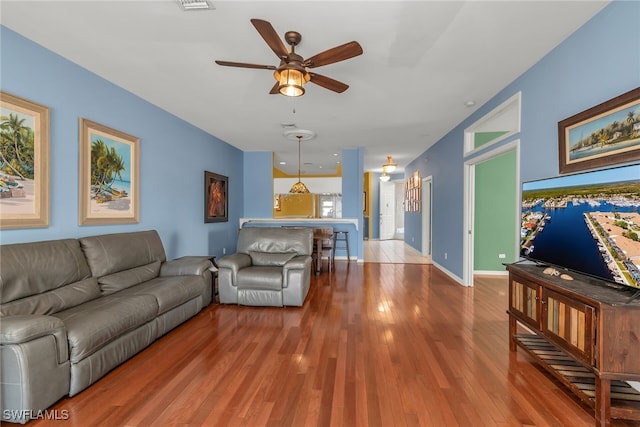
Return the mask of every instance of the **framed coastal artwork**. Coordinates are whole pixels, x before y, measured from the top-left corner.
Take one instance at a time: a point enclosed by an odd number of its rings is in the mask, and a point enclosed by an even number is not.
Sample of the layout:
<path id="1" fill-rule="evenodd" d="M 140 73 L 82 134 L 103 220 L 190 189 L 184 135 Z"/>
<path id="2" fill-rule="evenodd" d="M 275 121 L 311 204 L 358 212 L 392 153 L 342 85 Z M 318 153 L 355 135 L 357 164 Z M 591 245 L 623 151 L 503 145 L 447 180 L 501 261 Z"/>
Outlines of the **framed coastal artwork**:
<path id="1" fill-rule="evenodd" d="M 49 108 L 0 90 L 0 229 L 49 227 Z"/>
<path id="2" fill-rule="evenodd" d="M 568 118 L 558 123 L 559 161 L 560 174 L 633 161 L 640 159 L 640 86 L 617 97 Z"/>
<path id="3" fill-rule="evenodd" d="M 139 138 L 83 118 L 80 118 L 80 152 L 79 219 L 79 225 L 118 224 L 139 223 Z"/>
<path id="4" fill-rule="evenodd" d="M 204 175 L 204 223 L 219 222 L 224 222 L 228 221 L 228 177 L 211 172 L 205 170 Z"/>

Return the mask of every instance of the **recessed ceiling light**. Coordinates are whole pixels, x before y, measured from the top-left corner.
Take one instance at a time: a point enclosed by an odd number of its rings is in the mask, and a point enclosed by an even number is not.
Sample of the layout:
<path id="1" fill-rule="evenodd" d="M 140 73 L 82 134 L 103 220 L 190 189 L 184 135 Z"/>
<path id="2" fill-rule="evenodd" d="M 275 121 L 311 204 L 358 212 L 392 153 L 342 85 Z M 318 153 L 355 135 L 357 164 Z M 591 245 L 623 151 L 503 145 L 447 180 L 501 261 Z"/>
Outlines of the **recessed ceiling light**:
<path id="1" fill-rule="evenodd" d="M 470 107 L 471 107 L 475 106 L 476 102 L 473 100 L 469 100 L 465 102 L 465 106 Z"/>
<path id="2" fill-rule="evenodd" d="M 333 156 L 336 157 L 338 156 L 338 153 L 333 153 Z"/>
<path id="3" fill-rule="evenodd" d="M 215 9 L 209 0 L 177 0 L 184 11 L 201 10 L 213 10 Z"/>
<path id="4" fill-rule="evenodd" d="M 286 162 L 284 161 L 282 161 L 278 163 L 281 165 L 286 165 Z"/>

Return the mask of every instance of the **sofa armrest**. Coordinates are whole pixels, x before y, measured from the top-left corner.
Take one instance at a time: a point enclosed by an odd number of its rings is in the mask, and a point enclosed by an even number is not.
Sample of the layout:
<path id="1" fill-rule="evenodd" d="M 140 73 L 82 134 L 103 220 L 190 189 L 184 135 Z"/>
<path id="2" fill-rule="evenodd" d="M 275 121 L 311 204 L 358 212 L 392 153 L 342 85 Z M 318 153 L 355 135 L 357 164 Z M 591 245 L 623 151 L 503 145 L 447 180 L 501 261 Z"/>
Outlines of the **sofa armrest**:
<path id="1" fill-rule="evenodd" d="M 308 255 L 298 255 L 293 258 L 284 264 L 283 268 L 284 270 L 284 274 L 286 274 L 287 270 L 301 269 L 305 269 L 309 264 L 311 257 Z"/>
<path id="2" fill-rule="evenodd" d="M 209 257 L 203 256 L 186 256 L 162 263 L 159 275 L 164 276 L 196 275 L 201 275 L 212 267 L 212 264 Z"/>
<path id="3" fill-rule="evenodd" d="M 4 317 L 0 321 L 0 345 L 22 344 L 47 335 L 53 335 L 56 342 L 58 363 L 62 363 L 68 360 L 68 346 L 66 329 L 63 321 L 53 316 L 41 315 L 17 315 Z"/>
<path id="4" fill-rule="evenodd" d="M 244 268 L 251 266 L 252 262 L 251 258 L 248 254 L 242 253 L 233 253 L 235 254 L 228 255 L 222 258 L 217 262 L 219 271 L 224 270 L 229 270 L 232 283 L 230 284 L 235 285 L 236 278 L 238 271 Z"/>

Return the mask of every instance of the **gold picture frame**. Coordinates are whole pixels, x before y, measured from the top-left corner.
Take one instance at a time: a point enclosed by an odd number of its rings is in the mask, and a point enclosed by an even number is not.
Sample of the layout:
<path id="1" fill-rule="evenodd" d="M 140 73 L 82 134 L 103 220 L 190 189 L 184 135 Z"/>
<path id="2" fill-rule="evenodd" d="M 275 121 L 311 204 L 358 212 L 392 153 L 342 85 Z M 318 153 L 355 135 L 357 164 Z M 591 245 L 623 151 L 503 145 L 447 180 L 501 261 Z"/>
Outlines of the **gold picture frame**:
<path id="1" fill-rule="evenodd" d="M 79 225 L 126 224 L 139 222 L 139 138 L 86 119 L 80 118 L 80 144 L 79 209 Z"/>
<path id="2" fill-rule="evenodd" d="M 49 226 L 49 157 L 50 133 L 49 108 L 0 90 L 0 229 L 33 228 L 44 228 Z"/>

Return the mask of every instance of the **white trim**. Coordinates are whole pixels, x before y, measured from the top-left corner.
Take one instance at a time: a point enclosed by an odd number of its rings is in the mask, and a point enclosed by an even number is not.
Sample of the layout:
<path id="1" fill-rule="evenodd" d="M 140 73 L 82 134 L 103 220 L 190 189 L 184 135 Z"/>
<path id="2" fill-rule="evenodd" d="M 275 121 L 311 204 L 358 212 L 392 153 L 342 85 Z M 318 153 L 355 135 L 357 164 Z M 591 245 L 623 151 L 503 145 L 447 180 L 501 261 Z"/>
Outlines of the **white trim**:
<path id="1" fill-rule="evenodd" d="M 474 276 L 508 276 L 508 272 L 506 271 L 502 271 L 482 270 L 478 270 L 474 271 Z"/>
<path id="2" fill-rule="evenodd" d="M 421 242 L 422 240 L 421 249 L 421 256 L 432 256 L 432 235 L 433 229 L 432 225 L 433 217 L 433 176 L 429 174 L 429 176 L 422 178 L 421 197 L 421 221 L 422 231 Z M 426 213 L 424 209 L 425 198 L 424 194 L 427 182 L 429 185 L 429 212 L 428 214 L 429 222 L 428 226 L 429 228 L 428 232 L 429 238 L 428 246 L 425 247 L 425 223 Z"/>
<path id="3" fill-rule="evenodd" d="M 432 262 L 432 266 L 433 264 L 439 270 L 448 276 L 459 284 L 463 286 L 465 286 L 463 280 L 458 276 L 448 270 L 439 264 L 435 262 Z M 424 264 L 427 265 L 429 264 Z"/>
<path id="4" fill-rule="evenodd" d="M 516 230 L 514 230 L 515 242 L 515 254 L 519 254 L 520 216 L 519 218 L 520 206 L 520 140 L 517 139 L 487 152 L 477 156 L 464 162 L 464 192 L 463 221 L 463 282 L 465 286 L 473 286 L 473 277 L 475 273 L 473 269 L 473 261 L 474 235 L 473 231 L 474 223 L 474 218 L 475 176 L 475 165 L 508 152 L 515 150 L 516 156 L 516 163 L 515 178 L 517 183 L 516 188 L 515 200 L 516 204 Z"/>
<path id="5" fill-rule="evenodd" d="M 521 91 L 515 94 L 465 129 L 464 132 L 464 157 L 470 156 L 477 152 L 482 151 L 520 132 L 521 128 Z M 512 123 L 513 126 L 508 126 L 508 132 L 477 148 L 473 146 L 475 133 L 483 130 L 486 125 L 491 125 L 491 122 L 501 115 L 511 111 L 515 111 L 515 123 Z"/>

